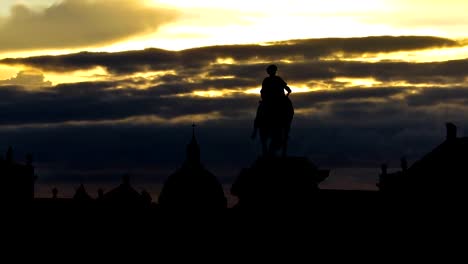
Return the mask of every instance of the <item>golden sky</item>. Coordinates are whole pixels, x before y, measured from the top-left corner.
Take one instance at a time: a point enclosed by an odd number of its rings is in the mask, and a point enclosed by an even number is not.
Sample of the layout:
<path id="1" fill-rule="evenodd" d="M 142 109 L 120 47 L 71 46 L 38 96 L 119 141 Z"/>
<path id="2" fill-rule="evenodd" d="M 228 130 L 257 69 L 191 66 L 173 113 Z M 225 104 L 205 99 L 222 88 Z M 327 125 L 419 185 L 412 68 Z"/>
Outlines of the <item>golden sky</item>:
<path id="1" fill-rule="evenodd" d="M 46 55 L 63 55 L 82 51 L 101 52 L 117 52 L 158 48 L 175 51 L 205 46 L 239 44 L 261 44 L 266 46 L 269 42 L 296 39 L 310 39 L 336 37 L 349 38 L 372 36 L 432 36 L 446 38 L 463 43 L 468 43 L 465 39 L 468 19 L 464 12 L 468 7 L 468 2 L 456 0 L 437 1 L 433 0 L 331 0 L 327 1 L 309 0 L 290 0 L 286 1 L 262 0 L 213 1 L 209 0 L 105 0 L 3 0 L 0 4 L 0 59 Z M 447 46 L 384 52 L 364 53 L 358 56 L 341 56 L 335 53 L 333 59 L 339 56 L 341 61 L 377 62 L 381 61 L 438 62 L 468 58 L 468 45 Z M 105 67 L 78 69 L 70 72 L 52 71 L 21 64 L 11 65 L 0 64 L 0 79 L 5 83 L 18 83 L 17 79 L 43 74 L 45 82 L 54 84 L 104 80 L 109 77 Z M 199 90 L 198 95 L 223 95 L 227 93 Z M 295 91 L 310 91 L 303 82 L 295 87 Z M 354 84 L 371 83 L 368 78 L 356 78 Z M 278 58 L 283 62 L 295 62 L 285 58 Z M 254 87 L 248 87 L 249 92 L 256 91 Z"/>
<path id="2" fill-rule="evenodd" d="M 104 1 L 84 0 L 3 0 L 0 4 L 0 33 L 13 39 L 0 44 L 0 57 L 46 53 L 59 54 L 80 50 L 116 51 L 154 47 L 175 50 L 212 45 L 254 43 L 301 38 L 352 37 L 379 35 L 429 35 L 452 38 L 465 38 L 468 26 L 468 18 L 464 12 L 468 7 L 468 2 L 456 0 L 441 1 L 435 0 L 357 0 L 353 1 L 341 0 L 318 1 L 314 0 L 290 0 L 286 1 L 266 0 L 211 1 L 207 0 L 108 0 Z"/>

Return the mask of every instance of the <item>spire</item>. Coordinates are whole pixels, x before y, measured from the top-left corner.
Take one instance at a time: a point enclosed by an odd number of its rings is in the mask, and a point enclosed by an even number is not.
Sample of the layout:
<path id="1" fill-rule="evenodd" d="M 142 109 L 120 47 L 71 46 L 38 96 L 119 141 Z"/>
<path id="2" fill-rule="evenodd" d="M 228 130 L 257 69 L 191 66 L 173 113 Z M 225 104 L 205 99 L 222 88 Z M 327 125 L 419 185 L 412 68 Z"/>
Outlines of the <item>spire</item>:
<path id="1" fill-rule="evenodd" d="M 195 142 L 196 144 L 195 129 L 196 125 L 194 122 L 192 125 L 192 142 Z"/>
<path id="2" fill-rule="evenodd" d="M 199 164 L 200 162 L 200 149 L 198 143 L 196 139 L 195 130 L 196 125 L 194 123 L 192 126 L 192 138 L 190 142 L 187 146 L 187 158 L 186 162 L 190 164 Z"/>

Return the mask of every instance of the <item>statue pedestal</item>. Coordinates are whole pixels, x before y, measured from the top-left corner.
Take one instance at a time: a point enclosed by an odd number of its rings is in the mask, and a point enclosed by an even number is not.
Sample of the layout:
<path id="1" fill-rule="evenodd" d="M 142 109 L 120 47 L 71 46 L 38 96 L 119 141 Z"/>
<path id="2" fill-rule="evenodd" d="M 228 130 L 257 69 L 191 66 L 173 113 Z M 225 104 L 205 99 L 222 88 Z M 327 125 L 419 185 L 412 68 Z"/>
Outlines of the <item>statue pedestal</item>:
<path id="1" fill-rule="evenodd" d="M 309 206 L 313 201 L 318 189 L 318 185 L 329 176 L 329 170 L 319 170 L 317 166 L 304 157 L 261 157 L 255 161 L 250 168 L 243 169 L 231 188 L 231 193 L 239 199 L 239 204 L 235 207 L 244 208 L 257 208 L 298 207 Z"/>

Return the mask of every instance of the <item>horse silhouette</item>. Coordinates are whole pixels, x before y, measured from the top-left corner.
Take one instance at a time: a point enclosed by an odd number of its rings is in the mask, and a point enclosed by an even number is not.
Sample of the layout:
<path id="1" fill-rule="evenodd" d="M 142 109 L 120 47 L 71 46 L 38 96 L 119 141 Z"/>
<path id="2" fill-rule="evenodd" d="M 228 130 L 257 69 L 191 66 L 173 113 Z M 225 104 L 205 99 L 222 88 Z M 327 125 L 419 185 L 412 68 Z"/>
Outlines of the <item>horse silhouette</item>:
<path id="1" fill-rule="evenodd" d="M 258 130 L 259 132 L 260 138 L 262 145 L 263 156 L 274 156 L 278 150 L 282 150 L 282 156 L 286 156 L 287 152 L 289 135 L 291 125 L 294 114 L 292 103 L 288 96 L 284 96 L 278 100 L 269 102 L 260 100 L 254 124 L 254 130 L 252 134 L 252 138 L 255 139 Z"/>

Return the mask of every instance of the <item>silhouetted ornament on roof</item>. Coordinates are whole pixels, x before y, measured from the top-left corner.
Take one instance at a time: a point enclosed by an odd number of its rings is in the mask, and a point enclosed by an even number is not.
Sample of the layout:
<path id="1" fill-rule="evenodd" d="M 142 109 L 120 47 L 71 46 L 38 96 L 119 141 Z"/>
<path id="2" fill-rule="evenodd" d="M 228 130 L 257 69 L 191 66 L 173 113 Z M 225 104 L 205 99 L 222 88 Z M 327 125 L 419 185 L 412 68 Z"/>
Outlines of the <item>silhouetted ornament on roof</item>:
<path id="1" fill-rule="evenodd" d="M 329 176 L 329 170 L 319 170 L 317 166 L 304 157 L 261 157 L 255 161 L 253 165 L 249 168 L 243 169 L 231 188 L 231 193 L 239 198 L 239 202 L 238 207 L 270 207 L 284 206 L 288 207 L 305 206 L 313 202 L 314 196 L 318 190 L 318 185 Z"/>
<path id="2" fill-rule="evenodd" d="M 128 206 L 140 204 L 142 202 L 141 195 L 131 186 L 130 181 L 130 175 L 124 175 L 122 183 L 116 188 L 110 191 L 104 195 L 104 200 L 107 202 L 120 205 L 128 205 Z"/>
<path id="3" fill-rule="evenodd" d="M 190 142 L 187 146 L 187 153 L 186 160 L 180 169 L 168 177 L 164 185 L 158 200 L 159 204 L 162 208 L 206 209 L 221 209 L 226 208 L 227 203 L 222 186 L 214 175 L 205 168 L 200 161 L 200 149 L 195 136 L 194 125 L 193 127 L 192 138 Z"/>
<path id="4" fill-rule="evenodd" d="M 85 202 L 93 200 L 89 194 L 87 192 L 83 184 L 81 184 L 77 190 L 74 196 L 73 197 L 74 200 L 77 201 L 81 202 Z"/>
<path id="5" fill-rule="evenodd" d="M 58 192 L 59 192 L 57 188 L 55 186 L 52 190 L 52 199 L 57 199 L 58 197 Z"/>

